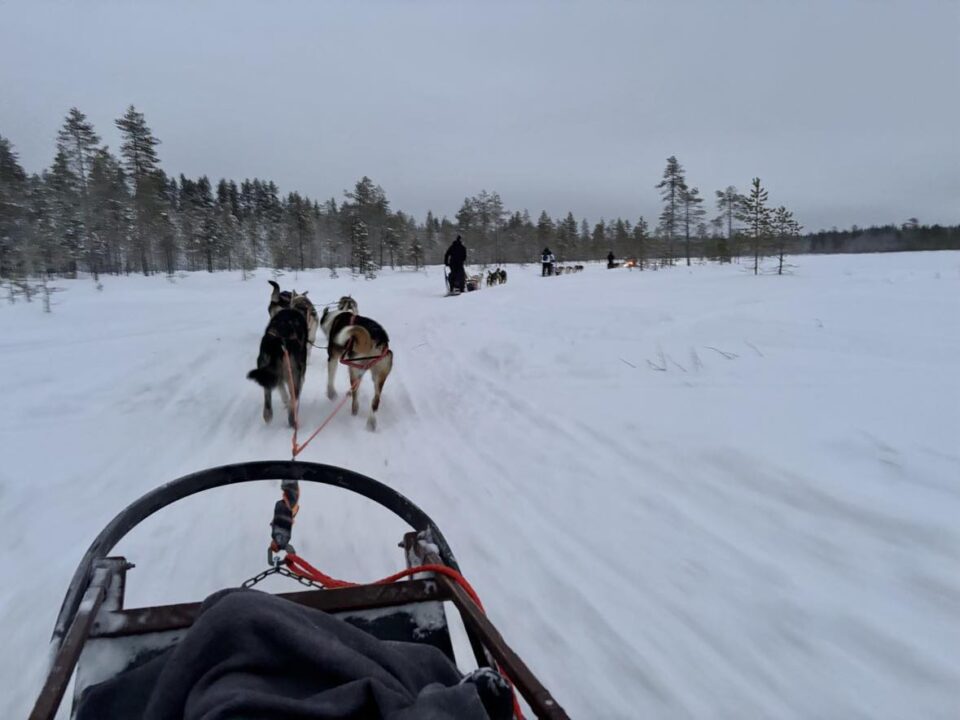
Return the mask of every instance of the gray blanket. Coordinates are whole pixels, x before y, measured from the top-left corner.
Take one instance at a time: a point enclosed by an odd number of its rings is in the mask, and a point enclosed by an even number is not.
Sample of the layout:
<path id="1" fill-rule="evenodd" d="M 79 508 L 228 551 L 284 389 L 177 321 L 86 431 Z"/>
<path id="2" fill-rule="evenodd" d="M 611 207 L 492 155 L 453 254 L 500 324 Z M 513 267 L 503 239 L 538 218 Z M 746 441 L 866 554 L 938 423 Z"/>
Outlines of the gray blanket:
<path id="1" fill-rule="evenodd" d="M 270 720 L 387 719 L 391 720 L 434 719 L 489 720 L 475 683 L 463 681 L 457 669 L 443 653 L 432 646 L 382 641 L 325 613 L 260 592 L 247 590 L 219 592 L 206 600 L 195 624 L 179 645 L 139 667 L 86 690 L 78 709 L 77 720 L 143 718 L 147 720 L 220 720 L 244 718 Z"/>

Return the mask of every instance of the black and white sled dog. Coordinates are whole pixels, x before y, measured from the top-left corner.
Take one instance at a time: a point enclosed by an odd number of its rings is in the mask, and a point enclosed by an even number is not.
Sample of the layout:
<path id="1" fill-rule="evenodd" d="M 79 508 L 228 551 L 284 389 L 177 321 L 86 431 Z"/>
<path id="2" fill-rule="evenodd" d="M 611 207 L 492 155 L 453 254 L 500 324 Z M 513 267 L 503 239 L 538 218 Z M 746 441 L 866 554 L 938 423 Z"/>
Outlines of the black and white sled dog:
<path id="1" fill-rule="evenodd" d="M 272 403 L 272 391 L 278 389 L 288 412 L 288 422 L 292 428 L 296 422 L 295 404 L 299 400 L 305 376 L 308 348 L 308 326 L 304 313 L 290 307 L 277 309 L 272 315 L 261 340 L 256 369 L 249 372 L 247 377 L 261 385 L 264 391 L 263 417 L 265 422 L 270 422 L 273 416 Z M 284 349 L 291 367 L 288 374 Z"/>
<path id="2" fill-rule="evenodd" d="M 299 294 L 296 290 L 290 291 L 281 291 L 279 285 L 270 279 L 269 283 L 273 289 L 268 307 L 268 312 L 271 318 L 282 309 L 293 309 L 302 313 L 307 323 L 308 334 L 307 338 L 309 343 L 307 350 L 308 356 L 312 347 L 315 343 L 317 331 L 319 326 L 319 316 L 314 305 L 307 297 L 307 291 Z"/>
<path id="3" fill-rule="evenodd" d="M 356 366 L 351 364 L 349 372 L 352 390 L 352 414 L 357 416 L 359 409 L 358 391 L 360 381 L 366 368 L 370 370 L 375 391 L 367 424 L 369 430 L 376 430 L 376 413 L 379 408 L 383 386 L 392 368 L 393 354 L 388 346 L 389 338 L 383 327 L 377 321 L 358 315 L 358 306 L 351 296 L 342 297 L 335 308 L 325 307 L 320 324 L 327 338 L 328 356 L 328 375 L 327 394 L 330 399 L 337 397 L 334 382 L 340 358 L 356 362 Z"/>

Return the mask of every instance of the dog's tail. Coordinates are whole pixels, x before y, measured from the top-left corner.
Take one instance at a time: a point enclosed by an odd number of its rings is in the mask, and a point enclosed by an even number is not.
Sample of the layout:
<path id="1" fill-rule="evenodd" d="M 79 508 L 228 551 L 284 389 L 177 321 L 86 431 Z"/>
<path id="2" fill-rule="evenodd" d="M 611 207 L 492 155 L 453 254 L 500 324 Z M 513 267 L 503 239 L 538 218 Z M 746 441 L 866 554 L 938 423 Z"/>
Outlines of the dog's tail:
<path id="1" fill-rule="evenodd" d="M 352 340 L 351 350 L 355 354 L 363 356 L 371 354 L 374 349 L 374 343 L 369 331 L 364 327 L 356 325 L 351 325 L 343 328 L 338 332 L 334 340 L 335 345 L 345 346 Z"/>
<path id="2" fill-rule="evenodd" d="M 247 378 L 266 388 L 275 388 L 279 381 L 277 364 L 276 360 L 282 358 L 283 347 L 279 339 L 266 334 L 262 339 L 257 361 L 257 368 L 247 373 Z"/>
<path id="3" fill-rule="evenodd" d="M 247 374 L 247 378 L 266 388 L 276 386 L 275 375 L 269 368 L 263 367 L 259 367 L 256 369 L 252 370 Z"/>

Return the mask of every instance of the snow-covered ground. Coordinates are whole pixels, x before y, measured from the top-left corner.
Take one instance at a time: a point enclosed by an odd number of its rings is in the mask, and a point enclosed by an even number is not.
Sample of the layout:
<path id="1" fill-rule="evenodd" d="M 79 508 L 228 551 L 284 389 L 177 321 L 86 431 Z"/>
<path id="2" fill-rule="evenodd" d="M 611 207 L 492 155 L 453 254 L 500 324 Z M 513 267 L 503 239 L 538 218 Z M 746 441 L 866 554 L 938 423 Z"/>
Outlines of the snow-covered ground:
<path id="1" fill-rule="evenodd" d="M 794 275 L 753 277 L 738 266 L 707 266 L 643 273 L 589 266 L 582 274 L 542 279 L 537 266 L 511 267 L 508 285 L 444 299 L 441 271 L 387 273 L 371 282 L 315 272 L 281 279 L 322 303 L 349 292 L 390 331 L 396 366 L 386 386 L 378 433 L 344 411 L 305 453 L 304 459 L 342 465 L 385 481 L 418 503 L 439 523 L 498 627 L 575 718 L 956 718 L 960 712 L 960 252 L 803 258 Z M 267 317 L 267 270 L 244 283 L 238 274 L 105 278 L 102 293 L 88 281 L 63 282 L 50 316 L 37 303 L 0 306 L 0 544 L 4 579 L 0 584 L 0 718 L 24 717 L 37 687 L 53 619 L 76 562 L 99 529 L 126 504 L 165 480 L 224 462 L 288 457 L 290 437 L 281 412 L 270 427 L 261 421 L 261 391 L 247 379 Z M 262 569 L 276 485 L 267 483 L 196 497 L 151 518 L 118 549 L 138 564 L 128 583 L 131 605 L 197 599 Z M 384 511 L 332 489 L 305 488 L 293 539 L 303 555 L 335 575 L 363 580 L 398 569 L 401 525 Z M 312 428 L 330 409 L 319 350 L 306 382 L 301 421 Z"/>

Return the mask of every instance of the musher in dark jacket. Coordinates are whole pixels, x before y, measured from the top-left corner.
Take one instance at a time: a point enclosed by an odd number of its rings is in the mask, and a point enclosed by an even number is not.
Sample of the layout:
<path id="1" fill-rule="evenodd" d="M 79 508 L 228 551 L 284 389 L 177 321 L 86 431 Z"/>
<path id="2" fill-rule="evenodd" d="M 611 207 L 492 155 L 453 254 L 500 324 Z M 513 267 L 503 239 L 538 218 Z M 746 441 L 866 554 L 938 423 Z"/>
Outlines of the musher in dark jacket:
<path id="1" fill-rule="evenodd" d="M 459 234 L 455 241 L 450 245 L 445 254 L 444 259 L 444 264 L 450 268 L 449 279 L 449 288 L 451 292 L 458 290 L 463 293 L 466 288 L 466 275 L 464 267 L 467 254 L 467 250 L 463 244 Z"/>
<path id="2" fill-rule="evenodd" d="M 545 247 L 541 256 L 542 268 L 542 276 L 548 276 L 553 275 L 554 269 L 555 257 L 548 247 Z"/>

